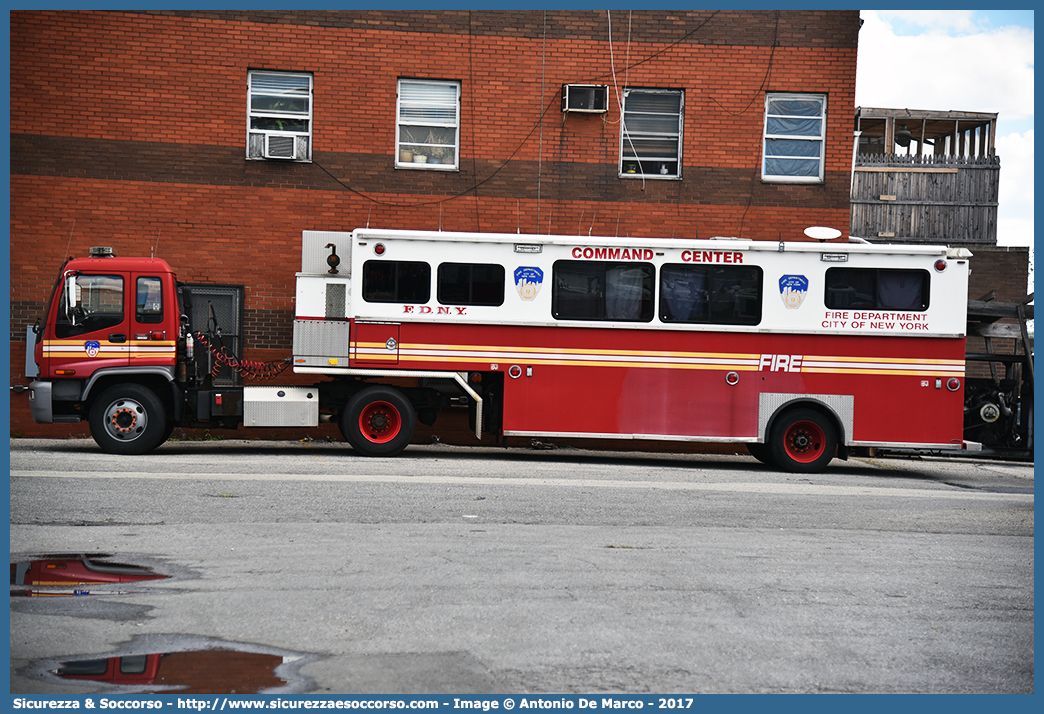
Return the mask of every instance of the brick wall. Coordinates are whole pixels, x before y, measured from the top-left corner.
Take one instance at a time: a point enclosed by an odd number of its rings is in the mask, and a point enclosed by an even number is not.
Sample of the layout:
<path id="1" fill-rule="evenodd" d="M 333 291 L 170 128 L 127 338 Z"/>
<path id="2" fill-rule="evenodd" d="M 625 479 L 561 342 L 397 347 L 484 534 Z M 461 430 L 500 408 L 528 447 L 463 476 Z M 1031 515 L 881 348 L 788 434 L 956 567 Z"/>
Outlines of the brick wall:
<path id="1" fill-rule="evenodd" d="M 971 273 L 969 277 L 969 300 L 979 300 L 991 292 L 996 291 L 995 302 L 1018 303 L 1033 289 L 1028 286 L 1029 247 L 980 246 L 968 246 L 973 255 L 971 262 Z M 992 349 L 987 349 L 986 340 L 980 337 L 968 337 L 966 350 L 971 353 L 985 353 L 990 351 L 1002 354 L 1023 354 L 1021 346 L 1017 347 L 1014 339 L 992 339 Z M 968 377 L 984 378 L 990 376 L 989 363 L 969 362 L 967 366 Z M 995 368 L 1003 372 L 1003 368 L 995 364 Z M 1016 320 L 1003 320 L 1015 324 Z"/>
<path id="2" fill-rule="evenodd" d="M 765 240 L 798 239 L 807 225 L 848 226 L 858 12 L 572 12 L 11 12 L 11 340 L 18 343 L 41 310 L 62 259 L 96 245 L 113 245 L 118 254 L 165 257 L 184 281 L 245 284 L 246 350 L 288 350 L 301 231 L 370 227 L 678 237 L 740 236 Z M 245 160 L 247 75 L 250 68 L 308 72 L 314 77 L 313 163 L 301 164 Z M 460 170 L 453 173 L 394 169 L 396 81 L 402 77 L 458 80 L 462 87 Z M 619 118 L 615 86 L 680 89 L 685 97 L 681 181 L 619 179 Z M 765 91 L 827 94 L 826 181 L 802 186 L 762 183 L 760 169 Z M 562 83 L 608 83 L 613 94 L 607 115 L 565 115 L 559 110 Z M 12 377 L 21 377 L 24 345 L 12 345 Z M 30 430 L 23 414 L 12 413 L 12 429 Z"/>
<path id="3" fill-rule="evenodd" d="M 968 246 L 973 255 L 971 262 L 971 273 L 969 277 L 969 298 L 975 300 L 981 299 L 986 293 L 996 290 L 995 300 L 999 302 L 1020 302 L 1032 289 L 1028 285 L 1029 248 L 1021 246 L 982 246 Z"/>

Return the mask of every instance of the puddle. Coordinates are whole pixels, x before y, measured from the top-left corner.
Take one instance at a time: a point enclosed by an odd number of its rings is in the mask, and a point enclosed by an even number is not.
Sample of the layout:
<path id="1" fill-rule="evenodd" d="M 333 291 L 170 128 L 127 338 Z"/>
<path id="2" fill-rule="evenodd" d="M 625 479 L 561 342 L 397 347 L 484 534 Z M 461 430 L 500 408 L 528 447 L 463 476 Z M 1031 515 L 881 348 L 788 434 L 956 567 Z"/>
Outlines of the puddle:
<path id="1" fill-rule="evenodd" d="M 150 686 L 173 688 L 186 693 L 234 693 L 253 694 L 269 689 L 284 687 L 289 683 L 275 674 L 275 669 L 285 663 L 285 659 L 277 655 L 227 650 L 197 650 L 195 651 L 129 655 L 96 660 L 74 660 L 61 663 L 55 674 L 64 679 L 89 680 L 117 685 Z"/>
<path id="2" fill-rule="evenodd" d="M 103 658 L 74 658 L 38 661 L 22 673 L 35 679 L 71 683 L 75 681 L 92 683 L 91 691 L 114 693 L 146 693 L 167 692 L 208 694 L 298 693 L 309 689 L 312 683 L 297 672 L 303 664 L 316 660 L 317 656 L 190 636 L 144 636 L 135 646 Z"/>
<path id="3" fill-rule="evenodd" d="M 36 661 L 19 670 L 22 676 L 48 684 L 57 691 L 67 691 L 70 685 L 82 692 L 113 693 L 143 693 L 166 692 L 208 694 L 300 693 L 311 690 L 312 682 L 298 673 L 304 664 L 318 660 L 320 656 L 244 643 L 229 642 L 195 635 L 143 635 L 109 653 L 76 654 Z M 73 617 L 142 623 L 152 610 L 151 605 L 105 597 L 149 592 L 151 581 L 196 577 L 190 570 L 144 557 L 125 556 L 117 563 L 112 554 L 15 555 L 11 564 L 11 609 L 22 614 Z M 175 592 L 168 587 L 152 588 L 151 592 Z M 39 601 L 34 598 L 70 598 L 64 601 Z M 157 564 L 160 571 L 133 561 Z"/>
<path id="4" fill-rule="evenodd" d="M 142 590 L 111 588 L 112 585 L 164 579 L 169 576 L 157 573 L 150 568 L 132 564 L 112 562 L 107 554 L 65 554 L 45 556 L 24 561 L 11 563 L 11 597 L 69 597 L 93 595 L 112 595 L 131 594 Z"/>

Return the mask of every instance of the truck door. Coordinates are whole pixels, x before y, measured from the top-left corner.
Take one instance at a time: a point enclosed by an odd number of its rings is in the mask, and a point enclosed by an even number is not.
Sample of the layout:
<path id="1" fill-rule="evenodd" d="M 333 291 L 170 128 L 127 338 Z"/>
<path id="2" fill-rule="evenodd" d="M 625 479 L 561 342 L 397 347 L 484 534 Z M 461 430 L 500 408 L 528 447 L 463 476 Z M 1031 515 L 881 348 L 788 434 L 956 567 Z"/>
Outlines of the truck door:
<path id="1" fill-rule="evenodd" d="M 56 301 L 48 323 L 53 326 L 53 333 L 44 339 L 41 374 L 50 377 L 69 377 L 86 378 L 99 369 L 125 367 L 129 364 L 131 329 L 127 298 L 130 287 L 129 273 L 113 272 L 102 274 L 71 274 L 65 277 L 59 287 L 62 296 Z"/>
<path id="2" fill-rule="evenodd" d="M 130 344 L 130 362 L 134 365 L 150 365 L 173 366 L 176 361 L 176 339 L 178 335 L 178 316 L 173 281 L 160 275 L 133 273 L 134 302 L 133 331 Z"/>

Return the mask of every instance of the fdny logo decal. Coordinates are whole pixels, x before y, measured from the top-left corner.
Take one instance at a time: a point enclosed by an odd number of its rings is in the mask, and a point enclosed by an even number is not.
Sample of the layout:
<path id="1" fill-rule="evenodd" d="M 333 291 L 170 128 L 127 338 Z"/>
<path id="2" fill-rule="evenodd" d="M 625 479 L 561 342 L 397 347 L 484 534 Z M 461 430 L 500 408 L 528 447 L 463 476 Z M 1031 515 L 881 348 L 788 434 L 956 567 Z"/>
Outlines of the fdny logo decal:
<path id="1" fill-rule="evenodd" d="M 522 300 L 529 301 L 534 300 L 540 290 L 543 280 L 543 272 L 539 267 L 517 267 L 514 273 L 514 279 L 517 290 Z"/>
<path id="2" fill-rule="evenodd" d="M 99 354 L 101 346 L 99 342 L 93 340 L 85 342 L 84 347 L 87 355 L 92 358 L 97 356 Z"/>
<path id="3" fill-rule="evenodd" d="M 795 309 L 800 307 L 807 293 L 809 283 L 807 278 L 802 275 L 783 275 L 779 281 L 779 285 L 781 296 L 785 306 L 789 309 Z"/>

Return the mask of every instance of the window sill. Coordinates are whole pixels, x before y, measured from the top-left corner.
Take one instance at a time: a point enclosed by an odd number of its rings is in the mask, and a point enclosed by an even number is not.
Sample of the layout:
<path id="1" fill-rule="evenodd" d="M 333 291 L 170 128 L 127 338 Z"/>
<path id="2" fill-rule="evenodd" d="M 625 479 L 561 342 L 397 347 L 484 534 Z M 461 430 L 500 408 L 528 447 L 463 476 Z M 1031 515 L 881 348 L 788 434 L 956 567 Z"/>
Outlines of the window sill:
<path id="1" fill-rule="evenodd" d="M 779 184 L 802 185 L 821 185 L 825 184 L 825 180 L 817 177 L 810 178 L 802 177 L 762 177 L 760 181 L 764 184 Z"/>
<path id="2" fill-rule="evenodd" d="M 253 157 L 249 156 L 245 158 L 248 161 L 273 163 L 278 164 L 310 163 L 312 163 L 312 158 L 292 159 L 266 158 L 267 157 Z"/>
<path id="3" fill-rule="evenodd" d="M 679 181 L 683 177 L 674 175 L 652 174 L 630 173 L 625 172 L 618 174 L 618 178 L 625 179 L 664 180 L 674 180 Z"/>
<path id="4" fill-rule="evenodd" d="M 396 163 L 395 169 L 412 170 L 454 172 L 460 172 L 459 167 L 449 164 L 441 164 L 419 163 Z"/>

